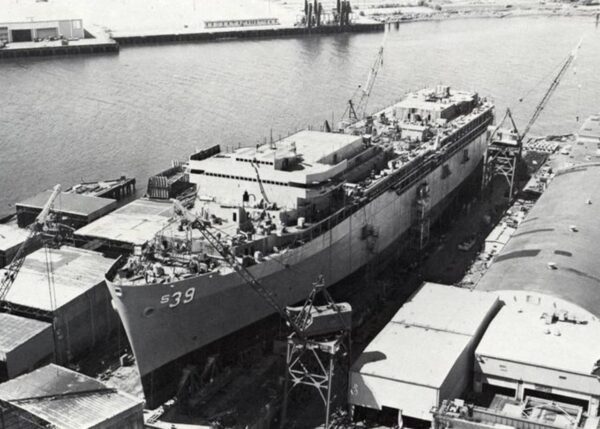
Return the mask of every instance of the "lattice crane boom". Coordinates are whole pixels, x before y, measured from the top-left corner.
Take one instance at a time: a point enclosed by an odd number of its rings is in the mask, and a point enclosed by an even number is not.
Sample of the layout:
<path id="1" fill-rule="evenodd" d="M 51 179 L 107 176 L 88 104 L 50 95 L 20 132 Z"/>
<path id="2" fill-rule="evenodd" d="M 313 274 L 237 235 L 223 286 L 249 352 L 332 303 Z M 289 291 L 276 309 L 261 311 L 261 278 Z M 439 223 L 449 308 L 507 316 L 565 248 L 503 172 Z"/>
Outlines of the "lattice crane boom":
<path id="1" fill-rule="evenodd" d="M 264 288 L 256 278 L 251 274 L 249 270 L 240 263 L 227 245 L 226 245 L 207 227 L 206 222 L 191 213 L 177 200 L 172 200 L 176 212 L 189 223 L 191 227 L 198 229 L 204 237 L 224 259 L 229 266 L 243 279 L 245 283 L 253 289 L 269 306 L 275 310 L 294 331 L 300 338 L 305 338 L 304 333 L 293 318 L 281 307 L 270 290 Z"/>
<path id="2" fill-rule="evenodd" d="M 61 185 L 56 185 L 53 189 L 52 193 L 33 223 L 29 227 L 29 233 L 27 238 L 20 247 L 9 266 L 5 270 L 0 281 L 0 301 L 3 301 L 6 297 L 12 286 L 24 262 L 28 247 L 35 238 L 42 230 L 45 225 L 46 225 L 51 208 L 54 202 L 60 193 L 61 189 Z"/>
<path id="3" fill-rule="evenodd" d="M 387 33 L 385 33 L 384 38 L 376 56 L 375 60 L 371 68 L 366 82 L 364 86 L 359 86 L 349 101 L 343 117 L 348 117 L 352 123 L 356 122 L 364 118 L 366 114 L 368 101 L 378 73 L 383 63 L 383 58 L 385 41 L 387 37 Z"/>
<path id="4" fill-rule="evenodd" d="M 539 117 L 551 97 L 571 64 L 574 60 L 583 40 L 582 38 L 571 52 L 552 82 L 550 86 L 538 104 L 532 116 L 524 129 L 523 133 L 519 135 L 519 140 L 523 141 L 533 125 Z"/>

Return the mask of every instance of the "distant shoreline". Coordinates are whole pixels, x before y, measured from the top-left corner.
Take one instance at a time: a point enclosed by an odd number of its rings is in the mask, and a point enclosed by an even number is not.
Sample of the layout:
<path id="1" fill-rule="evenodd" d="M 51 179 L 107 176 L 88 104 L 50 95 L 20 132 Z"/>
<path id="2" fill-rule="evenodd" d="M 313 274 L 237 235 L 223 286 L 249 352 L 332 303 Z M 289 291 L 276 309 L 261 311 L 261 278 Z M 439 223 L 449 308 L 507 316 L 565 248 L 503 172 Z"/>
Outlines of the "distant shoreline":
<path id="1" fill-rule="evenodd" d="M 592 24 L 594 24 L 594 17 L 600 13 L 600 6 L 587 7 L 585 8 L 569 6 L 561 9 L 536 8 L 526 9 L 519 8 L 497 9 L 491 10 L 487 9 L 483 10 L 472 9 L 456 10 L 437 11 L 430 14 L 417 14 L 413 15 L 404 13 L 400 14 L 390 14 L 386 17 L 379 16 L 367 15 L 370 18 L 391 25 L 396 24 L 435 21 L 441 21 L 463 19 L 473 19 L 494 18 L 499 19 L 521 17 L 575 17 L 580 18 L 589 17 Z"/>

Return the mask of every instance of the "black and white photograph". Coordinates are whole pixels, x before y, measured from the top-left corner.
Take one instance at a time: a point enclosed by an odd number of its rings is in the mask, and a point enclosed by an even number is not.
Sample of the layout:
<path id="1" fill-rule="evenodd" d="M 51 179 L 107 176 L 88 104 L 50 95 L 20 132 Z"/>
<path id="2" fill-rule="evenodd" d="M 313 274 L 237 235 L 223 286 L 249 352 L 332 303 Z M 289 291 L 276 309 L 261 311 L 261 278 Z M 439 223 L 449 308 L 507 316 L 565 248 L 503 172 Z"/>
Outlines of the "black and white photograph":
<path id="1" fill-rule="evenodd" d="M 0 429 L 600 429 L 600 0 L 0 0 Z"/>

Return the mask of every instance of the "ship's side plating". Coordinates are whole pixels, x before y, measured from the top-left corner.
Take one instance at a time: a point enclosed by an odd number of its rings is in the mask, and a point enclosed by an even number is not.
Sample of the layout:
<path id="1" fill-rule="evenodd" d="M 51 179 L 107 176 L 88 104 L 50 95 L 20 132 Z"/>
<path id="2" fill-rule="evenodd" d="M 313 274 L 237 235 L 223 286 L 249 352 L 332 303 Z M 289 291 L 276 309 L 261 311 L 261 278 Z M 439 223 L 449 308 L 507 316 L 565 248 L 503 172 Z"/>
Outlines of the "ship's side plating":
<path id="1" fill-rule="evenodd" d="M 339 282 L 399 243 L 414 222 L 413 210 L 419 186 L 426 182 L 429 188 L 429 204 L 432 212 L 475 171 L 483 157 L 486 146 L 485 132 L 493 117 L 491 112 L 468 134 L 461 138 L 462 143 L 455 144 L 456 149 L 434 163 L 429 170 L 424 170 L 403 187 L 392 186 L 335 225 L 305 244 L 285 251 L 249 268 L 262 285 L 272 290 L 282 306 L 305 299 L 317 274 L 324 274 L 328 286 Z M 268 316 L 273 310 L 231 270 L 225 273 L 209 273 L 172 283 L 154 284 L 139 286 L 115 284 L 107 280 L 114 304 L 120 315 L 134 352 L 141 375 L 145 375 L 173 360 Z M 113 278 L 110 272 L 106 278 Z"/>

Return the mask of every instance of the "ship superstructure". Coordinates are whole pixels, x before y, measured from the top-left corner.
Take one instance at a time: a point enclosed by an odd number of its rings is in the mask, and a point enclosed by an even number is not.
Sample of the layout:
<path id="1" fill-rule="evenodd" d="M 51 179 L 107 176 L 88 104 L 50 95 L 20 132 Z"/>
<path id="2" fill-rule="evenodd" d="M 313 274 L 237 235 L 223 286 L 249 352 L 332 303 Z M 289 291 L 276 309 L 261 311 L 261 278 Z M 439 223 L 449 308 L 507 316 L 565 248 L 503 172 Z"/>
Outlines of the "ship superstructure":
<path id="1" fill-rule="evenodd" d="M 486 146 L 486 131 L 493 121 L 493 104 L 475 93 L 452 90 L 445 86 L 414 92 L 401 101 L 362 121 L 347 125 L 338 132 L 301 131 L 277 141 L 224 153 L 216 146 L 191 155 L 188 166 L 189 180 L 197 186 L 196 200 L 189 210 L 201 219 L 210 231 L 226 243 L 239 260 L 282 306 L 302 301 L 309 294 L 313 280 L 322 274 L 328 286 L 338 283 L 369 263 L 411 245 L 413 227 L 418 223 L 421 243 L 428 226 L 449 202 L 458 189 L 481 165 Z M 129 257 L 121 259 L 107 274 L 107 283 L 128 335 L 141 374 L 145 375 L 177 358 L 268 316 L 273 310 L 223 260 L 198 231 L 191 231 L 175 213 L 169 224 L 144 246 L 137 246 Z"/>

